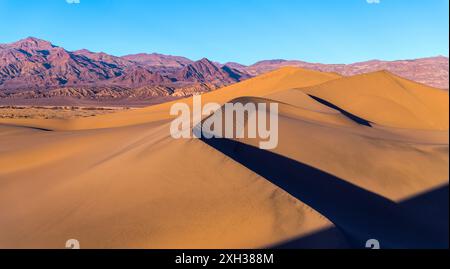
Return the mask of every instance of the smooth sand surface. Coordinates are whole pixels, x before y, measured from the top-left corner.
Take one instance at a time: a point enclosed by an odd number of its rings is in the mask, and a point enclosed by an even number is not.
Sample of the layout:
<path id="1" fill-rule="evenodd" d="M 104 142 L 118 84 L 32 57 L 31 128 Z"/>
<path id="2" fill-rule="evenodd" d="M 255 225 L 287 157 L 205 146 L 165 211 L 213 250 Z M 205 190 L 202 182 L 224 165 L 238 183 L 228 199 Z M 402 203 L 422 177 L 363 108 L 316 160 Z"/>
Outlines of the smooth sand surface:
<path id="1" fill-rule="evenodd" d="M 171 103 L 88 118 L 63 120 L 27 119 L 0 119 L 0 248 L 63 248 L 67 239 L 79 239 L 82 248 L 252 248 L 278 246 L 313 247 L 364 247 L 364 241 L 377 236 L 386 247 L 448 247 L 448 213 L 443 213 L 442 192 L 448 196 L 448 93 L 399 78 L 385 72 L 342 78 L 337 75 L 288 67 L 202 95 L 203 102 L 279 102 L 279 147 L 269 151 L 258 149 L 256 139 L 174 140 L 169 133 Z M 370 122 L 370 127 L 356 121 L 348 113 Z M 310 96 L 320 98 L 336 106 L 332 107 Z M 192 97 L 181 100 L 190 105 Z"/>
<path id="2" fill-rule="evenodd" d="M 449 124 L 449 104 L 448 91 L 437 89 L 401 78 L 385 71 L 380 71 L 373 73 L 360 75 L 333 81 L 317 86 L 304 89 L 303 91 L 309 94 L 326 100 L 341 108 L 359 116 L 374 123 L 386 126 L 400 128 L 443 130 L 448 130 Z"/>

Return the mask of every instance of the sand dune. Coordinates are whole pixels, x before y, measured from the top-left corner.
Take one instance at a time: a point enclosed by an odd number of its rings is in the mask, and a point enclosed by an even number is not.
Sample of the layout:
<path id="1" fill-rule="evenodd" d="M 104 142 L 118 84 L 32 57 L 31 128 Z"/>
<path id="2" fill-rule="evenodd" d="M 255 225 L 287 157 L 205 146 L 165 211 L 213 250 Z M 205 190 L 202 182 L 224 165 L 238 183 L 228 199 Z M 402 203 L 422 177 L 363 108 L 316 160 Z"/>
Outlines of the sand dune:
<path id="1" fill-rule="evenodd" d="M 349 247 L 364 248 L 364 241 L 377 236 L 385 247 L 448 247 L 448 211 L 437 209 L 443 208 L 442 199 L 448 199 L 448 93 L 399 78 L 385 72 L 342 78 L 338 75 L 287 67 L 202 95 L 203 102 L 279 102 L 279 147 L 270 151 L 257 149 L 257 139 L 174 140 L 169 133 L 171 103 L 88 118 L 63 120 L 27 119 L 0 119 L 0 248 L 62 248 L 67 239 L 76 238 L 84 248 L 250 248 L 290 245 L 297 247 Z M 366 120 L 371 126 L 363 125 L 352 116 Z M 311 96 L 322 99 L 334 107 L 318 101 Z M 191 98 L 181 100 L 190 105 Z"/>
<path id="2" fill-rule="evenodd" d="M 309 94 L 326 100 L 334 104 L 339 107 L 377 124 L 385 126 L 400 128 L 423 129 L 448 130 L 449 118 L 449 103 L 448 92 L 443 90 L 433 88 L 404 79 L 384 71 L 350 77 L 309 88 L 303 89 L 303 91 Z"/>

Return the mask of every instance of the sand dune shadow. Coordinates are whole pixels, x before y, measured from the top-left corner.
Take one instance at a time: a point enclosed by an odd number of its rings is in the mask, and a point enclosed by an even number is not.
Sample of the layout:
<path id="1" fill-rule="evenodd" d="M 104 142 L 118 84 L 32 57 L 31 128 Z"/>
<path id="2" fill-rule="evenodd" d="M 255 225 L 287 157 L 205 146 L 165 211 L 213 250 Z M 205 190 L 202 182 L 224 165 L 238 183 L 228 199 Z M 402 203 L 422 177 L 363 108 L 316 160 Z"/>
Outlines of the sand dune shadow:
<path id="1" fill-rule="evenodd" d="M 230 157 L 256 173 L 262 176 L 325 216 L 346 236 L 352 248 L 364 248 L 367 240 L 372 238 L 380 241 L 382 248 L 448 248 L 448 185 L 413 199 L 400 203 L 396 203 L 379 195 L 359 187 L 318 169 L 274 153 L 232 140 L 215 138 L 201 140 L 207 144 Z M 287 243 L 285 247 L 300 247 L 311 244 L 311 237 Z M 315 241 L 314 246 L 321 247 L 321 241 L 326 249 L 326 234 L 336 234 L 327 230 L 321 235 L 315 235 L 320 241 Z M 302 244 L 306 240 L 310 240 L 308 244 Z"/>

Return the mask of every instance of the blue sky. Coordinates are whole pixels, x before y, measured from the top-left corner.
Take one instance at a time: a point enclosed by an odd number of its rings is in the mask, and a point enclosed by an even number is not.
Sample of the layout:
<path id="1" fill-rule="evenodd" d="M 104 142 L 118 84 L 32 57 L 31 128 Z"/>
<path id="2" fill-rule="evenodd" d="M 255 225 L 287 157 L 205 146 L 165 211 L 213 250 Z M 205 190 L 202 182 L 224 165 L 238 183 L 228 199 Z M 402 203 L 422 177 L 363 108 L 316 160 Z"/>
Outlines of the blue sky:
<path id="1" fill-rule="evenodd" d="M 365 0 L 142 0 L 79 0 L 80 4 L 69 4 L 64 0 L 0 0 L 0 43 L 7 43 L 30 36 L 46 39 L 69 50 L 85 48 L 94 51 L 102 51 L 119 56 L 132 53 L 151 52 L 185 56 L 194 60 L 204 57 L 221 62 L 233 61 L 248 64 L 265 59 L 298 59 L 312 62 L 335 63 L 347 63 L 372 59 L 396 60 L 439 55 L 449 56 L 449 0 L 383 0 L 370 4 Z"/>

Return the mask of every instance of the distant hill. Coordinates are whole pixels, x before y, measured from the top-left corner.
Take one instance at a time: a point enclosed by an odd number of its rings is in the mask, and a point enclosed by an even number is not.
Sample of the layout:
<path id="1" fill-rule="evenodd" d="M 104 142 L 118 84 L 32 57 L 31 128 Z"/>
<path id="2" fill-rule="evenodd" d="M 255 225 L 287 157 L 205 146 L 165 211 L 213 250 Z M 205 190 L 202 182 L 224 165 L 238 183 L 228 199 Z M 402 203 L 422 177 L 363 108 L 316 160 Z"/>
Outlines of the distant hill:
<path id="1" fill-rule="evenodd" d="M 271 60 L 261 61 L 250 66 L 241 69 L 252 75 L 256 75 L 264 73 L 286 66 L 298 67 L 320 71 L 329 72 L 334 72 L 346 76 L 348 76 L 385 70 L 402 77 L 434 87 L 444 89 L 448 89 L 449 81 L 449 58 L 442 56 L 433 57 L 410 60 L 388 61 L 373 60 L 369 61 L 350 64 L 331 64 L 311 63 L 300 61 L 276 60 Z"/>

